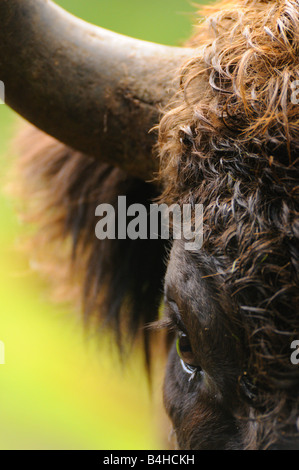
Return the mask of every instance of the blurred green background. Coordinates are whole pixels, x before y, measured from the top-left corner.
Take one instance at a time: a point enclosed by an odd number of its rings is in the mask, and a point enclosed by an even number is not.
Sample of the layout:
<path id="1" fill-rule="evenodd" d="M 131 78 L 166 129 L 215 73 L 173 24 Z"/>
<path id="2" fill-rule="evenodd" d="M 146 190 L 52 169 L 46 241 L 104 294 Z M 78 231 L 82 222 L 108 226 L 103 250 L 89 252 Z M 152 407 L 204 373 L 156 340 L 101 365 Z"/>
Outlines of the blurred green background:
<path id="1" fill-rule="evenodd" d="M 157 380 L 155 386 L 158 399 L 150 397 L 140 357 L 135 355 L 123 371 L 116 354 L 108 340 L 103 340 L 100 349 L 93 337 L 86 341 L 78 318 L 70 308 L 62 305 L 53 305 L 48 299 L 46 286 L 38 276 L 30 270 L 28 258 L 17 248 L 24 229 L 18 222 L 10 199 L 1 190 L 0 195 L 0 338 L 5 344 L 5 365 L 0 365 L 0 449 L 165 449 L 164 432 L 168 433 L 168 425 L 160 408 L 162 377 Z M 57 3 L 83 19 L 118 32 L 139 38 L 172 45 L 179 45 L 190 34 L 195 8 L 185 0 L 81 0 L 61 0 Z M 1 188 L 5 183 L 10 163 L 9 144 L 15 132 L 16 115 L 6 106 L 0 105 L 0 130 Z"/>

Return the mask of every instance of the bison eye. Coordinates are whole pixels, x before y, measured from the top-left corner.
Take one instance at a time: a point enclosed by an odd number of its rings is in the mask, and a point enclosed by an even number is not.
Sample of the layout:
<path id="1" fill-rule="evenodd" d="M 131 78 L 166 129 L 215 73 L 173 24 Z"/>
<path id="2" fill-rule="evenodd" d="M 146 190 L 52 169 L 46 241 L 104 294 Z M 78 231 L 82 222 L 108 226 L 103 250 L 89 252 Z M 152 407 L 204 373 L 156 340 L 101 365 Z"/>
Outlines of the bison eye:
<path id="1" fill-rule="evenodd" d="M 180 358 L 182 367 L 186 373 L 191 375 L 190 379 L 194 378 L 197 372 L 202 373 L 202 369 L 197 365 L 192 349 L 188 336 L 184 333 L 181 332 L 178 337 L 176 343 L 176 347 L 178 355 Z"/>
<path id="2" fill-rule="evenodd" d="M 180 333 L 178 337 L 176 342 L 176 346 L 177 352 L 179 356 L 185 363 L 189 365 L 193 365 L 194 361 L 194 357 L 191 345 L 189 339 L 187 335 L 183 333 Z"/>

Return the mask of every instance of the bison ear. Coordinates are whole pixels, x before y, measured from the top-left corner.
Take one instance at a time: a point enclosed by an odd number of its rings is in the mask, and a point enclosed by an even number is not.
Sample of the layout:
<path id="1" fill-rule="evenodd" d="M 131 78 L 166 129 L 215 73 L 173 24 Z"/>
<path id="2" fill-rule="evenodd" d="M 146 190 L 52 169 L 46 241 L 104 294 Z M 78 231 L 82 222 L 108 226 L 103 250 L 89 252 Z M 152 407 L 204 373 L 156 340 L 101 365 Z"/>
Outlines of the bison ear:
<path id="1" fill-rule="evenodd" d="M 115 334 L 118 345 L 122 353 L 127 349 L 123 346 L 130 344 L 138 336 L 143 338 L 147 361 L 149 365 L 149 339 L 152 332 L 144 326 L 157 319 L 161 298 L 164 274 L 165 240 L 97 239 L 95 229 L 98 219 L 95 214 L 97 205 L 104 203 L 112 205 L 118 218 L 118 195 L 126 196 L 127 206 L 136 203 L 144 205 L 148 210 L 153 198 L 158 196 L 157 187 L 139 179 L 127 176 L 123 171 L 97 161 L 69 148 L 34 128 L 31 127 L 20 135 L 21 156 L 16 163 L 16 188 L 19 198 L 26 209 L 25 219 L 37 227 L 36 235 L 30 244 L 30 254 L 35 257 L 35 265 L 51 280 L 57 299 L 75 301 L 83 310 L 86 327 L 93 326 L 101 332 L 104 327 L 110 328 Z"/>

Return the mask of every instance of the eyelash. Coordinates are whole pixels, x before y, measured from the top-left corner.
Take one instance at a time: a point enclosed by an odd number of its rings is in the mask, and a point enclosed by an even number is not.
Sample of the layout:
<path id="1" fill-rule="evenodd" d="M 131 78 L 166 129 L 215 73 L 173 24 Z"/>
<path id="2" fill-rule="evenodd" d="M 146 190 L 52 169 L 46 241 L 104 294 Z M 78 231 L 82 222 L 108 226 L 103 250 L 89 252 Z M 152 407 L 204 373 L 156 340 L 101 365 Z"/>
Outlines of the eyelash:
<path id="1" fill-rule="evenodd" d="M 173 332 L 178 334 L 182 332 L 185 333 L 185 332 L 180 325 L 176 322 L 171 317 L 167 316 L 166 317 L 154 323 L 154 327 L 158 328 L 159 329 L 165 329 L 169 331 L 169 332 Z"/>

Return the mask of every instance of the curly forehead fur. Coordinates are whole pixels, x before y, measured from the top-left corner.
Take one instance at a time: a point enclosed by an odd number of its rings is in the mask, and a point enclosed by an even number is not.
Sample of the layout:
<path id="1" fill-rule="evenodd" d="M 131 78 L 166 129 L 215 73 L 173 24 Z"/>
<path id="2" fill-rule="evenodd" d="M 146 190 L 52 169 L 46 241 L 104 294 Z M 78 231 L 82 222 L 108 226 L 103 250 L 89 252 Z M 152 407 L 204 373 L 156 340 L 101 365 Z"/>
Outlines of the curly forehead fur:
<path id="1" fill-rule="evenodd" d="M 259 441 L 259 445 L 270 445 L 266 435 L 273 428 L 272 437 L 279 434 L 281 423 L 290 423 L 289 431 L 295 432 L 295 418 L 298 411 L 299 370 L 290 363 L 290 345 L 299 333 L 299 249 L 298 188 L 299 107 L 291 102 L 291 82 L 299 79 L 299 3 L 295 1 L 248 1 L 224 1 L 206 9 L 210 16 L 199 28 L 191 42 L 191 46 L 200 46 L 195 55 L 182 69 L 181 86 L 175 101 L 160 123 L 161 178 L 164 183 L 163 203 L 200 203 L 204 204 L 204 250 L 212 256 L 222 260 L 227 272 L 225 283 L 239 306 L 239 312 L 227 313 L 242 323 L 244 330 L 244 342 L 247 346 L 246 373 L 251 377 L 259 393 L 255 398 L 257 416 L 261 423 L 258 436 L 253 434 L 251 439 Z"/>

